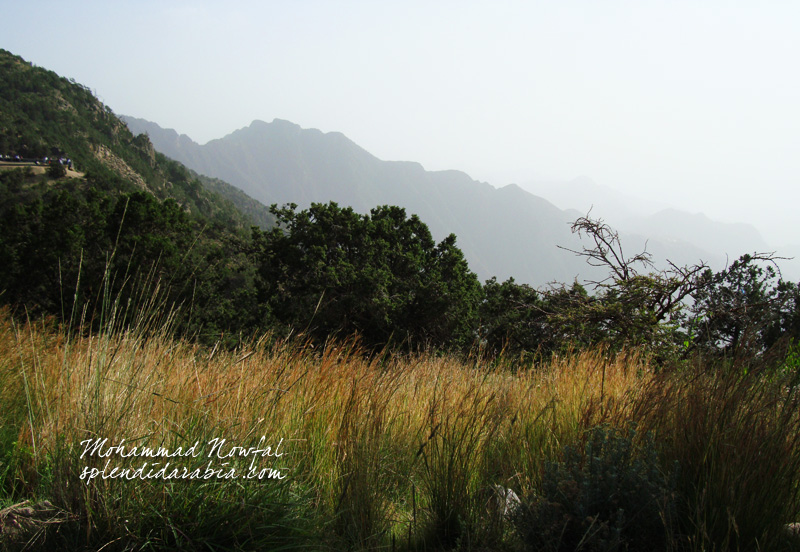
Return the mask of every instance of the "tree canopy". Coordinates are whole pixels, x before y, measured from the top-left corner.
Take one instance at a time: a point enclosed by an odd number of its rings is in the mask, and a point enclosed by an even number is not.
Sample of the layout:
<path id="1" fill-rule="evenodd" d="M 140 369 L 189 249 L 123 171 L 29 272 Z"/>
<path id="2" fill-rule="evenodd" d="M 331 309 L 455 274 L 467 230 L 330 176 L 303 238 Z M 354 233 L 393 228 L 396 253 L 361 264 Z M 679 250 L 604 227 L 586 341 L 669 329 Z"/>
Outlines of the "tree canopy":
<path id="1" fill-rule="evenodd" d="M 687 267 L 668 262 L 666 269 L 655 270 L 650 254 L 644 251 L 629 257 L 624 254 L 618 233 L 601 220 L 581 217 L 573 224 L 573 231 L 581 234 L 590 243 L 575 253 L 586 258 L 590 265 L 607 268 L 607 278 L 587 284 L 595 286 L 591 294 L 580 284 L 557 284 L 543 290 L 535 290 L 511 279 L 500 284 L 493 278 L 485 286 L 485 300 L 481 307 L 481 337 L 489 351 L 519 354 L 528 352 L 551 353 L 568 347 L 605 346 L 614 350 L 644 346 L 661 360 L 681 358 L 691 354 L 727 357 L 739 362 L 760 358 L 778 345 L 775 358 L 782 359 L 790 341 L 800 336 L 800 293 L 797 285 L 780 279 L 774 254 L 743 255 L 723 270 L 714 273 L 703 261 Z"/>
<path id="2" fill-rule="evenodd" d="M 314 204 L 307 210 L 297 211 L 296 206 L 271 207 L 279 225 L 267 233 L 254 228 L 254 244 L 260 301 L 266 313 L 279 323 L 306 332 L 314 338 L 323 340 L 330 335 L 359 333 L 364 344 L 371 347 L 402 343 L 413 346 L 455 346 L 472 342 L 482 288 L 475 274 L 470 272 L 453 234 L 436 244 L 427 226 L 415 215 L 407 217 L 404 208 L 381 206 L 364 215 L 332 203 Z"/>

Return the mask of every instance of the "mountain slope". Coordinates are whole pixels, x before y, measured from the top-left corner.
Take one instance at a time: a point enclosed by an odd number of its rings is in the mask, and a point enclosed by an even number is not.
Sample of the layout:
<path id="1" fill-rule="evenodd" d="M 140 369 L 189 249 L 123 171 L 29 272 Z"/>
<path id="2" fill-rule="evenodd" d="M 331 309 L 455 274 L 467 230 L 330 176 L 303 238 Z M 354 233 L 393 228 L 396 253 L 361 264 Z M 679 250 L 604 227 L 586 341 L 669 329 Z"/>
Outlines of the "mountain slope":
<path id="1" fill-rule="evenodd" d="M 29 162 L 6 162 L 0 169 L 0 303 L 32 315 L 47 315 L 70 321 L 80 315 L 89 328 L 104 323 L 112 307 L 123 325 L 125 317 L 164 316 L 175 308 L 182 313 L 174 318 L 176 331 L 214 340 L 222 332 L 252 331 L 262 316 L 253 299 L 254 267 L 246 256 L 251 226 L 271 227 L 274 219 L 265 208 L 231 185 L 198 176 L 179 163 L 157 152 L 146 135 L 136 135 L 85 87 L 0 50 L 0 155 Z M 65 177 L 36 165 L 46 157 L 69 157 L 80 172 Z"/>
<path id="2" fill-rule="evenodd" d="M 64 157 L 72 159 L 76 168 L 87 175 L 88 181 L 102 181 L 118 192 L 145 191 L 162 200 L 173 198 L 185 211 L 221 225 L 244 230 L 254 223 L 252 219 L 241 214 L 233 202 L 247 203 L 238 190 L 227 190 L 222 184 L 215 187 L 216 193 L 208 189 L 181 165 L 157 152 L 146 135 L 133 135 L 128 127 L 94 96 L 88 88 L 42 68 L 37 67 L 4 50 L 0 50 L 0 155 L 33 159 Z M 227 194 L 234 202 L 223 197 Z"/>
<path id="3" fill-rule="evenodd" d="M 453 232 L 472 269 L 483 279 L 495 276 L 503 280 L 509 277 L 538 285 L 553 281 L 569 281 L 588 270 L 582 261 L 556 246 L 577 247 L 576 238 L 569 231 L 569 214 L 513 185 L 499 190 L 457 171 L 426 172 L 419 163 L 381 161 L 339 133 L 324 133 L 279 120 L 268 123 L 257 121 L 222 138 L 201 146 L 185 136 L 140 119 L 122 117 L 135 132 L 148 134 L 157 149 L 203 174 L 224 179 L 264 203 L 295 203 L 304 208 L 314 202 L 335 201 L 364 213 L 382 204 L 401 206 L 426 222 L 437 240 Z"/>

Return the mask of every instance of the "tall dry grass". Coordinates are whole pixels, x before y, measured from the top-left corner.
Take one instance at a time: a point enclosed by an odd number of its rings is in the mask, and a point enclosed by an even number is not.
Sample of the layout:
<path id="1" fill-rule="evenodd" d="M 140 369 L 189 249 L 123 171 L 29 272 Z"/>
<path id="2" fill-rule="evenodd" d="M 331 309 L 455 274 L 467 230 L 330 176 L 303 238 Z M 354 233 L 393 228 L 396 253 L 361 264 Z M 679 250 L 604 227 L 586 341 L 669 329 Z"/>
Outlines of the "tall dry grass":
<path id="1" fill-rule="evenodd" d="M 674 546 L 708 550 L 765 541 L 797 512 L 798 419 L 794 395 L 771 383 L 748 387 L 718 375 L 654 374 L 644 355 L 607 356 L 602 350 L 577 352 L 525 370 L 512 370 L 501 362 L 427 354 L 365 357 L 353 340 L 329 344 L 320 351 L 301 343 L 262 338 L 232 351 L 206 348 L 170 338 L 166 327 L 109 331 L 90 335 L 71 334 L 44 322 L 19 323 L 5 312 L 0 314 L 0 367 L 2 491 L 5 503 L 47 499 L 69 514 L 68 523 L 19 538 L 56 548 L 155 549 L 291 549 L 300 547 L 369 550 L 385 549 L 508 548 L 518 545 L 509 522 L 492 504 L 492 490 L 496 484 L 528 497 L 539 488 L 545 463 L 558 460 L 565 446 L 581 442 L 589 428 L 602 423 L 625 426 L 632 420 L 655 435 L 666 465 L 680 463 L 689 521 Z M 81 440 L 107 437 L 111 443 L 178 449 L 200 442 L 201 457 L 170 460 L 190 470 L 206 467 L 212 438 L 245 447 L 281 443 L 282 456 L 258 461 L 258 466 L 280 469 L 285 479 L 167 480 L 80 479 L 86 467 L 101 469 L 107 459 L 84 456 Z M 742 517 L 752 512 L 741 502 L 757 493 L 760 484 L 784 504 L 774 520 L 754 519 L 751 530 Z M 143 461 L 111 455 L 111 466 L 132 467 Z M 228 459 L 243 474 L 252 457 Z M 746 471 L 760 463 L 766 470 Z"/>
<path id="2" fill-rule="evenodd" d="M 678 374 L 654 379 L 646 386 L 634 405 L 632 416 L 642 427 L 655 435 L 667 459 L 680 466 L 679 491 L 683 500 L 682 531 L 685 548 L 693 550 L 776 550 L 786 546 L 785 526 L 800 519 L 800 391 L 798 374 L 781 374 L 773 368 L 763 368 L 754 372 L 724 369 L 710 370 L 696 365 Z"/>

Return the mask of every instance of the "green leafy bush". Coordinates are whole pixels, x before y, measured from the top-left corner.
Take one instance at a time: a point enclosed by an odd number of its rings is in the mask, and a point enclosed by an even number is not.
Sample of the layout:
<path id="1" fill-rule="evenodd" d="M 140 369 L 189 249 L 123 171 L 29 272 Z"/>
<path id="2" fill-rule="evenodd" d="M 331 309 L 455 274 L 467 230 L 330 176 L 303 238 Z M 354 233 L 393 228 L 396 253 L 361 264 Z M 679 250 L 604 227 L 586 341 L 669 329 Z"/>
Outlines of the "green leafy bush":
<path id="1" fill-rule="evenodd" d="M 66 169 L 63 164 L 57 161 L 53 161 L 48 165 L 47 170 L 47 176 L 53 179 L 58 179 L 64 177 L 67 173 Z"/>
<path id="2" fill-rule="evenodd" d="M 635 446 L 636 432 L 632 427 L 627 434 L 615 429 L 597 428 L 587 434 L 583 448 L 565 447 L 561 461 L 548 464 L 544 469 L 541 492 L 524 500 L 513 522 L 526 550 L 559 551 L 574 551 L 657 550 L 667 548 L 674 507 L 669 478 L 661 470 L 649 436 L 642 446 Z"/>

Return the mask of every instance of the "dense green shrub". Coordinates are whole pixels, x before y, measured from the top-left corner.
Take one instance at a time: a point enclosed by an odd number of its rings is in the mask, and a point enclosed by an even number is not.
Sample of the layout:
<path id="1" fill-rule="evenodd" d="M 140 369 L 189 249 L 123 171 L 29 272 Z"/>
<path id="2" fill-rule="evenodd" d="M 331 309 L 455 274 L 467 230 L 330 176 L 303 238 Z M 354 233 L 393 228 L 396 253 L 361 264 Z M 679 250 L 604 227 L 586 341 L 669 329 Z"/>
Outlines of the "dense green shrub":
<path id="1" fill-rule="evenodd" d="M 548 464 L 544 470 L 541 492 L 525 499 L 513 521 L 526 550 L 561 551 L 664 550 L 668 544 L 674 507 L 669 478 L 662 472 L 649 436 L 642 446 L 636 446 L 636 432 L 632 427 L 627 434 L 615 429 L 597 428 L 587 434 L 583 448 L 565 447 L 561 461 Z"/>
<path id="2" fill-rule="evenodd" d="M 47 174 L 49 178 L 56 179 L 66 176 L 67 172 L 65 167 L 61 162 L 53 161 L 48 165 L 47 170 Z"/>

